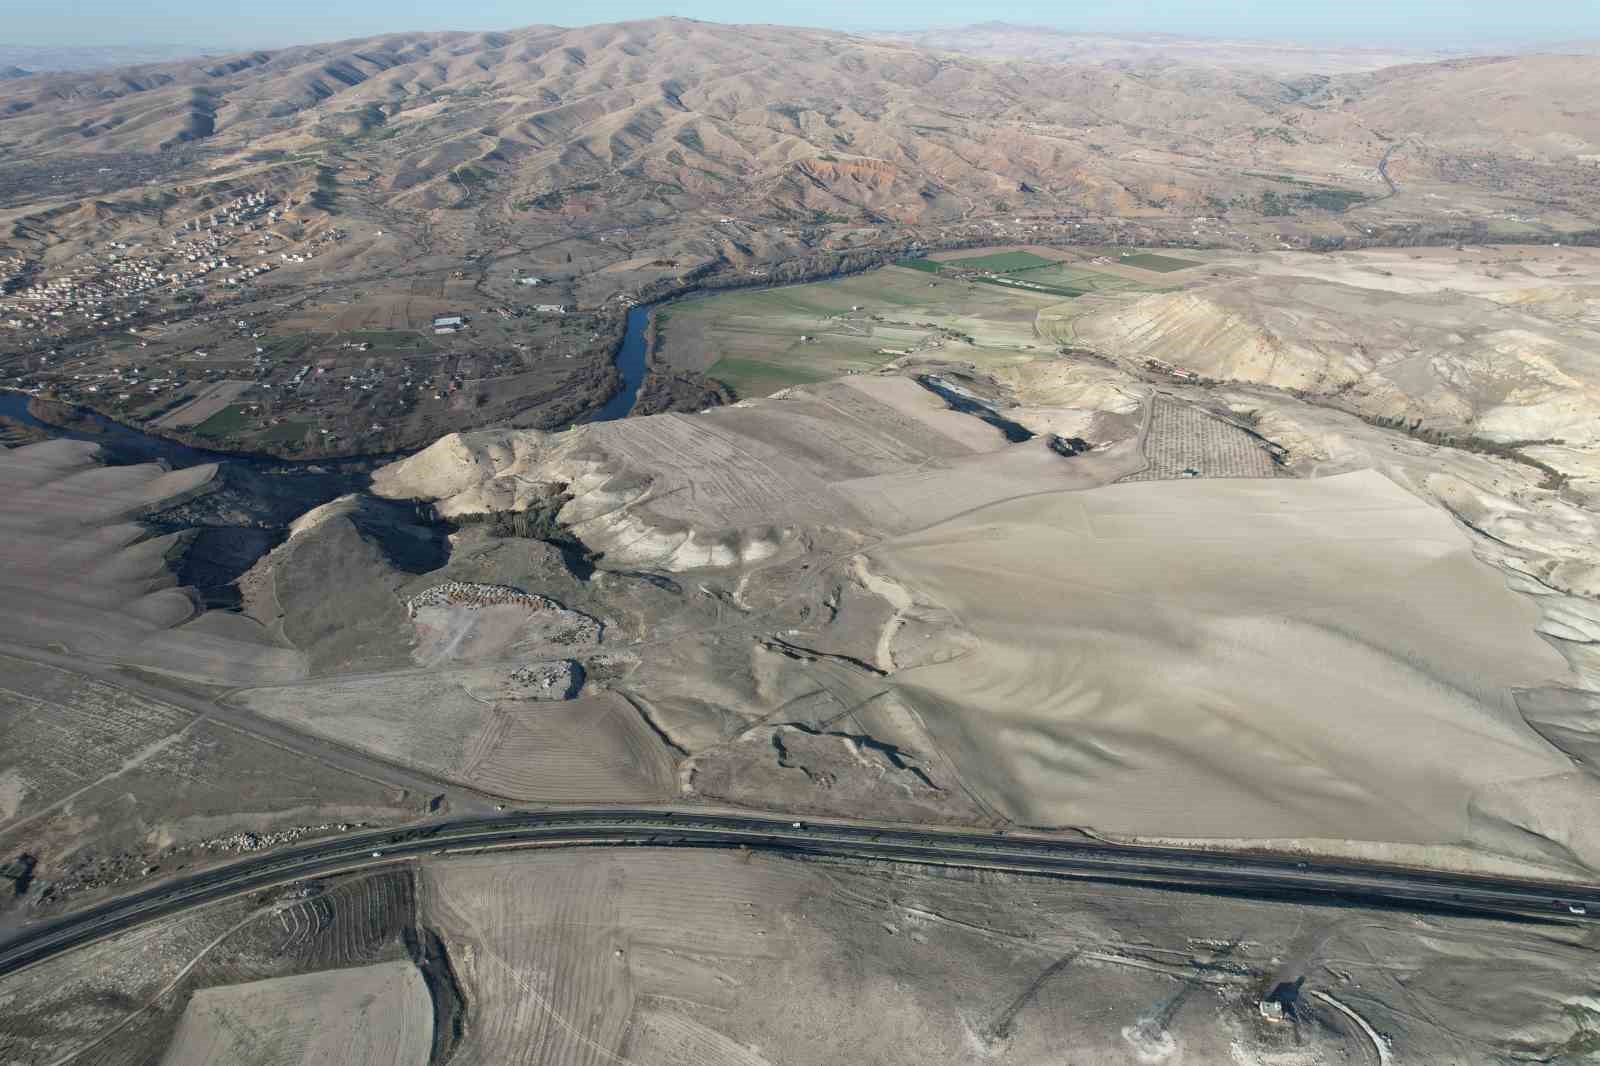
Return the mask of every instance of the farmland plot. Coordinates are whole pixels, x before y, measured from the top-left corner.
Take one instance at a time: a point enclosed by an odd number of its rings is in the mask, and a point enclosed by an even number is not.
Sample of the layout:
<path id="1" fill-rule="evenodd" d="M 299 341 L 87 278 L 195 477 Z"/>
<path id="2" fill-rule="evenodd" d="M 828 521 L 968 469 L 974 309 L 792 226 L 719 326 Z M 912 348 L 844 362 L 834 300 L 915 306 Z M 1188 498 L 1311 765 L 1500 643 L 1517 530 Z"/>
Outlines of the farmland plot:
<path id="1" fill-rule="evenodd" d="M 1152 399 L 1151 421 L 1144 448 L 1149 464 L 1145 470 L 1125 477 L 1123 481 L 1153 481 L 1189 477 L 1224 478 L 1271 478 L 1277 473 L 1277 467 L 1264 443 L 1241 428 L 1169 397 L 1158 395 Z"/>
<path id="2" fill-rule="evenodd" d="M 1120 264 L 1161 273 L 1170 273 L 1201 265 L 1197 262 L 1159 254 L 1146 252 L 1142 253 L 1125 254 L 1119 257 Z"/>
<path id="3" fill-rule="evenodd" d="M 1013 276 L 1012 280 L 1023 282 L 1032 282 L 1086 292 L 1139 292 L 1154 291 L 1159 287 L 1148 282 L 1120 275 L 1067 263 L 1058 264 L 1026 270 Z"/>
<path id="4" fill-rule="evenodd" d="M 241 898 L 208 905 L 118 936 L 0 980 L 0 1000 L 6 1007 L 6 1025 L 0 1025 L 0 1040 L 9 1064 L 45 1065 L 69 1055 L 98 1066 L 144 1066 L 165 1060 L 240 1063 L 298 1062 L 298 1048 L 336 1046 L 336 1052 L 315 1062 L 426 1062 L 434 1012 L 424 987 L 418 1013 L 408 935 L 415 941 L 416 897 L 411 873 L 399 870 L 351 877 L 298 890 L 276 900 Z M 398 988 L 405 1017 L 390 1017 L 380 1033 L 372 1030 L 370 1009 L 392 998 Z M 308 1016 L 301 1009 L 311 999 L 325 1000 L 345 1013 Z M 386 1047 L 401 1053 L 401 1058 L 362 1058 L 367 1040 L 380 1056 Z M 344 998 L 335 983 L 363 990 L 356 1003 Z M 190 1057 L 209 1040 L 210 1058 Z M 309 981 L 293 976 L 326 972 L 330 976 Z M 216 1046 L 216 1039 L 244 1041 L 229 1048 Z M 413 1044 L 420 1037 L 423 1054 L 413 1058 Z M 294 1022 L 275 1030 L 273 1021 Z"/>
<path id="5" fill-rule="evenodd" d="M 1035 269 L 1052 265 L 1057 261 L 1026 251 L 1018 250 L 993 253 L 988 255 L 950 260 L 946 261 L 947 265 L 972 270 L 981 270 L 999 273 L 1008 273 Z"/>
<path id="6" fill-rule="evenodd" d="M 728 853 L 685 856 L 654 850 L 606 855 L 563 853 L 445 863 L 427 868 L 428 894 L 434 901 L 435 918 L 479 1010 L 480 1023 L 470 1030 L 454 1061 L 465 1066 L 602 1065 L 614 1062 L 624 1047 L 635 1007 L 643 1002 L 670 1008 L 674 999 L 730 1004 L 744 975 L 760 962 L 776 962 L 792 954 L 782 915 L 804 896 L 821 890 L 820 880 L 796 864 L 760 862 L 747 865 Z M 677 1042 L 685 1038 L 662 1034 L 649 1039 Z"/>
<path id="7" fill-rule="evenodd" d="M 348 970 L 335 970 L 201 990 L 193 995 L 163 1066 L 200 1066 L 221 1062 L 247 1062 L 264 1066 L 294 1066 L 336 1062 L 344 1066 L 426 1066 L 432 1042 L 432 1013 L 426 987 L 416 966 L 399 960 Z"/>
<path id="8" fill-rule="evenodd" d="M 909 353 L 958 349 L 963 352 L 995 349 L 1015 351 L 1036 343 L 1032 318 L 1053 294 L 950 281 L 919 267 L 895 266 L 848 278 L 756 292 L 730 292 L 684 301 L 657 313 L 657 356 L 671 365 L 702 372 L 730 385 L 741 399 L 765 395 L 782 388 L 870 370 Z M 1054 261 L 1035 257 L 1029 264 L 1045 267 Z"/>
<path id="9" fill-rule="evenodd" d="M 1256 1004 L 1300 931 L 1329 919 L 1315 908 L 1196 896 L 1176 908 L 1165 893 L 976 872 L 635 847 L 616 852 L 541 853 L 429 864 L 424 894 L 477 1014 L 451 1066 L 670 1066 L 983 1061 L 992 1057 L 1028 1064 L 1058 1063 L 1064 1046 L 1085 1062 L 1157 1061 L 1162 1047 L 1182 1047 L 1186 1061 L 1274 1064 L 1361 1061 L 1372 1047 L 1360 1030 L 1325 1017 L 1306 996 L 1299 1030 L 1262 1024 Z M 1497 950 L 1478 927 L 1414 929 L 1407 917 L 1354 911 L 1307 965 L 1307 990 L 1345 990 L 1323 961 L 1354 968 L 1361 983 L 1421 979 L 1426 1010 L 1382 1013 L 1382 1024 L 1427 1062 L 1426 1046 L 1486 1048 L 1500 1030 L 1493 1023 L 1450 1004 L 1451 973 Z M 1590 985 L 1585 949 L 1575 943 L 1524 952 L 1505 972 L 1559 978 L 1566 990 Z M 1398 975 L 1363 949 L 1381 940 L 1405 952 L 1411 969 Z M 1526 1023 L 1560 1033 L 1560 1004 L 1549 1002 Z"/>
<path id="10" fill-rule="evenodd" d="M 0 734 L 6 741 L 0 748 L 0 832 L 19 819 L 38 817 L 82 788 L 153 757 L 194 719 L 190 713 L 69 672 L 0 655 L 5 686 L 0 687 Z"/>

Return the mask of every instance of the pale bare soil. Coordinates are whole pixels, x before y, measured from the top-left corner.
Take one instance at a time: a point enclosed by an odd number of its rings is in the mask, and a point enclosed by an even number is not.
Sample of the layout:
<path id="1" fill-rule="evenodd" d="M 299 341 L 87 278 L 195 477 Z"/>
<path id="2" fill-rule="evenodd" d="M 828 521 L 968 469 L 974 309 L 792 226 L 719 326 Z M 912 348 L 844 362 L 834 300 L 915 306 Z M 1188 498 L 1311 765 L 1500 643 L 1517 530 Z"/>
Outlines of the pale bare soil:
<path id="1" fill-rule="evenodd" d="M 164 1059 L 165 1066 L 200 1066 L 221 1062 L 246 1062 L 277 1066 L 335 1062 L 352 1066 L 427 1066 L 432 1038 L 432 1010 L 422 976 L 411 962 L 397 961 L 348 970 L 334 970 L 203 990 L 193 996 Z"/>
<path id="2" fill-rule="evenodd" d="M 1019 822 L 1090 825 L 1125 834 L 1334 837 L 1456 843 L 1493 830 L 1475 824 L 1497 801 L 1500 784 L 1563 773 L 1568 761 L 1527 729 L 1510 700 L 1510 688 L 1545 684 L 1564 673 L 1565 664 L 1534 636 L 1535 610 L 1471 555 L 1468 542 L 1445 516 L 1370 472 L 1309 481 L 1208 481 L 1120 486 L 999 504 L 878 548 L 873 561 L 950 608 L 978 641 L 972 654 L 949 664 L 901 671 L 896 684 L 963 768 L 963 777 Z"/>
<path id="3" fill-rule="evenodd" d="M 1456 58 L 1460 54 L 1417 48 L 1347 45 L 1215 36 L 1194 37 L 1165 33 L 1084 33 L 1039 26 L 992 21 L 968 26 L 879 34 L 886 38 L 937 50 L 992 58 L 1097 64 L 1184 62 L 1196 65 L 1266 72 L 1281 76 L 1362 72 L 1391 66 Z"/>
<path id="4" fill-rule="evenodd" d="M 1477 1061 L 1580 1045 L 1595 1022 L 1591 1008 L 1568 1006 L 1592 987 L 1587 948 L 1572 934 L 1461 920 L 1413 920 L 1378 913 L 1253 903 L 954 871 L 631 849 L 624 851 L 510 856 L 433 864 L 424 873 L 435 916 L 479 1016 L 452 1061 L 501 1064 L 694 1063 L 741 1066 L 795 1062 L 1060 1062 L 1063 1047 L 1079 1062 L 1229 1061 L 1289 1066 L 1379 1061 L 1371 1029 L 1397 1061 Z M 1279 983 L 1300 981 L 1295 1023 L 1264 1022 L 1255 1005 Z"/>
<path id="5" fill-rule="evenodd" d="M 644 418 L 557 435 L 491 434 L 453 438 L 379 473 L 381 493 L 427 496 L 460 513 L 516 506 L 531 485 L 560 479 L 575 495 L 560 517 L 615 564 L 657 566 L 695 580 L 717 614 L 706 630 L 651 629 L 624 684 L 680 750 L 685 789 L 738 802 L 847 813 L 869 802 L 903 817 L 1082 825 L 1124 836 L 1271 841 L 1276 845 L 1462 864 L 1519 862 L 1571 873 L 1597 862 L 1592 779 L 1570 760 L 1595 758 L 1587 696 L 1521 697 L 1588 686 L 1594 673 L 1587 516 L 1507 455 L 1478 454 L 1406 437 L 1271 389 L 1207 388 L 1170 372 L 1199 366 L 1196 353 L 1234 352 L 1229 333 L 1198 334 L 1177 358 L 1132 355 L 1115 346 L 959 364 L 948 351 L 703 415 Z M 1100 319 L 1125 309 L 1234 291 L 1271 306 L 1261 277 L 1233 281 L 1251 264 L 1212 255 L 1171 294 L 1108 293 L 1038 310 L 1040 332 Z M 951 372 L 1019 423 L 1073 437 L 1090 450 L 1067 459 L 1041 438 L 1014 445 L 975 417 L 950 410 L 907 375 Z M 1426 353 L 1451 295 L 1385 290 L 1396 252 L 1340 266 L 1380 280 L 1355 298 L 1385 300 L 1389 325 Z M 1436 401 L 1435 378 L 1538 418 L 1540 395 L 1498 388 L 1488 364 L 1466 361 L 1412 382 L 1420 399 Z M 1459 251 L 1416 260 L 1436 291 L 1462 270 Z M 1261 342 L 1274 374 L 1298 357 L 1316 375 L 1324 354 Z M 1532 251 L 1514 254 L 1581 295 L 1582 275 Z M 1338 260 L 1267 257 L 1263 271 L 1331 270 Z M 1326 327 L 1356 331 L 1362 319 L 1346 312 Z M 870 612 L 848 607 L 862 594 L 880 601 Z M 892 746 L 894 759 L 881 758 L 862 738 Z M 1296 291 L 1330 283 L 1286 277 Z"/>
<path id="6" fill-rule="evenodd" d="M 246 691 L 234 697 L 244 706 L 268 718 L 293 723 L 306 731 L 508 797 L 521 800 L 576 801 L 598 797 L 620 802 L 669 798 L 675 791 L 669 754 L 632 705 L 610 693 L 560 703 L 511 698 L 504 678 L 511 666 L 475 671 L 433 670 Z"/>
<path id="7" fill-rule="evenodd" d="M 100 465 L 96 445 L 57 439 L 0 452 L 0 484 L 9 499 L 0 519 L 7 541 L 7 562 L 0 588 L 12 606 L 0 616 L 0 638 L 22 644 L 131 663 L 197 679 L 227 683 L 295 676 L 306 669 L 300 656 L 261 633 L 250 639 L 186 626 L 203 612 L 195 597 L 177 586 L 166 560 L 180 548 L 179 535 L 152 537 L 135 521 L 142 516 L 202 494 L 216 476 L 214 464 L 170 472 L 156 464 L 110 467 Z"/>
<path id="8" fill-rule="evenodd" d="M 1589 353 L 1600 340 L 1600 256 L 1590 249 L 1514 248 L 1361 252 L 1322 256 L 1214 257 L 1222 277 L 1201 276 L 1177 294 L 1103 296 L 1070 309 L 1051 334 L 1134 365 L 1153 358 L 1209 378 L 1305 390 L 1374 416 L 1506 442 L 1559 438 L 1567 448 L 1554 459 L 1562 470 L 1587 481 L 1596 475 L 1578 455 L 1600 449 L 1591 412 L 1600 400 L 1600 383 Z"/>

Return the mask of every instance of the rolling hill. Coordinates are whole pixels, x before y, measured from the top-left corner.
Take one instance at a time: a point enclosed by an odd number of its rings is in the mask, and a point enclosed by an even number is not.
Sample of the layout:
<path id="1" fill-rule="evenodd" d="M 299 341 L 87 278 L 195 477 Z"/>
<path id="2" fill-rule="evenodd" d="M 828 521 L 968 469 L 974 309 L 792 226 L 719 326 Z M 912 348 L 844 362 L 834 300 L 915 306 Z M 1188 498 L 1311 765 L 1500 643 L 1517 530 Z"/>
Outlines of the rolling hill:
<path id="1" fill-rule="evenodd" d="M 85 207 L 84 192 L 95 193 L 97 233 L 138 222 L 152 193 L 227 178 L 308 191 L 314 181 L 340 184 L 339 169 L 367 168 L 363 194 L 387 210 L 420 219 L 440 210 L 470 208 L 479 216 L 472 233 L 706 225 L 730 216 L 769 230 L 702 241 L 701 252 L 737 263 L 783 257 L 771 227 L 910 227 L 919 237 L 980 219 L 1102 217 L 1180 224 L 1180 238 L 1196 216 L 1355 238 L 1369 228 L 1429 224 L 1586 229 L 1600 144 L 1600 69 L 1583 57 L 1527 56 L 1417 64 L 1356 73 L 1280 75 L 1185 62 L 1079 62 L 1068 52 L 995 58 L 936 50 L 937 39 L 910 42 L 791 27 L 729 26 L 673 18 L 570 29 L 539 25 L 504 33 L 412 33 L 94 72 L 17 77 L 0 87 L 0 147 L 19 190 L 75 159 L 109 176 L 95 184 L 38 184 L 14 222 Z M 123 183 L 131 161 L 149 165 Z"/>

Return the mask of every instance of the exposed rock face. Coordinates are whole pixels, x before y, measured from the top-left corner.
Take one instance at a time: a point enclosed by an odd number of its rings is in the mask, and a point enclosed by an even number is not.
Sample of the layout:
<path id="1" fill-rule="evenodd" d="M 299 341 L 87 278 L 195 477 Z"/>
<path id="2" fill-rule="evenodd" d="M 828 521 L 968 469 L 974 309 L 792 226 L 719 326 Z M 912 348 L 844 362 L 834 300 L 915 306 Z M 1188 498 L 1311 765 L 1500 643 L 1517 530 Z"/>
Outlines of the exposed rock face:
<path id="1" fill-rule="evenodd" d="M 426 589 L 406 600 L 406 611 L 415 628 L 416 644 L 412 652 L 419 661 L 430 663 L 494 659 L 530 647 L 561 649 L 590 647 L 601 642 L 603 623 L 586 614 L 566 608 L 552 599 L 501 585 L 448 581 Z"/>
<path id="2" fill-rule="evenodd" d="M 556 662 L 544 662 L 525 665 L 511 672 L 506 695 L 510 698 L 542 700 L 563 700 L 575 697 L 583 685 L 584 677 L 582 668 L 575 661 L 563 660 Z"/>
<path id="3" fill-rule="evenodd" d="M 1569 322 L 1559 323 L 1531 312 L 1527 302 L 1502 304 L 1483 296 L 1456 293 L 1396 294 L 1309 278 L 1254 279 L 1117 302 L 1074 322 L 1076 335 L 1099 350 L 1136 363 L 1155 359 L 1209 378 L 1254 383 L 1342 398 L 1366 414 L 1462 428 L 1497 441 L 1561 438 L 1574 447 L 1600 445 L 1600 434 L 1591 413 L 1600 402 L 1600 376 L 1589 354 L 1600 344 L 1600 332 Z"/>
<path id="4" fill-rule="evenodd" d="M 695 453 L 718 439 L 702 432 L 698 424 L 660 415 L 662 429 L 688 443 L 686 450 L 643 433 L 620 434 L 603 426 L 584 426 L 556 436 L 532 431 L 488 431 L 447 436 L 423 452 L 378 471 L 373 484 L 381 495 L 432 498 L 444 516 L 525 509 L 545 498 L 549 483 L 565 484 L 570 497 L 557 518 L 588 547 L 603 554 L 611 564 L 678 571 L 749 564 L 775 554 L 783 537 L 781 507 L 774 513 L 748 505 L 737 508 L 707 506 L 707 497 L 685 492 L 696 476 L 718 457 Z M 746 469 L 728 472 L 753 484 L 757 476 Z"/>
<path id="5" fill-rule="evenodd" d="M 943 770 L 922 757 L 866 736 L 824 731 L 792 724 L 751 731 L 732 743 L 693 757 L 682 768 L 688 792 L 729 802 L 804 811 L 875 810 L 879 816 L 914 821 L 970 820 L 982 816 L 958 786 L 942 779 Z"/>
<path id="6" fill-rule="evenodd" d="M 414 614 L 418 608 L 434 606 L 441 607 L 463 607 L 469 609 L 501 605 L 521 605 L 534 610 L 559 609 L 559 605 L 545 597 L 524 592 L 508 586 L 451 581 L 430 587 L 407 600 L 408 609 Z"/>

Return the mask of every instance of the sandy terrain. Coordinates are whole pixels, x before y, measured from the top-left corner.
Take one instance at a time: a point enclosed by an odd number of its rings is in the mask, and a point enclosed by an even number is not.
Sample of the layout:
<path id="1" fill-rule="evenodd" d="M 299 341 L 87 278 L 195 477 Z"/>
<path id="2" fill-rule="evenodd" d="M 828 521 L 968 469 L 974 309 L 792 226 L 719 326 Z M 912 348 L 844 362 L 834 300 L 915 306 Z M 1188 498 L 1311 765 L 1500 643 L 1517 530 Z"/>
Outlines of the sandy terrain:
<path id="1" fill-rule="evenodd" d="M 1120 486 L 1000 504 L 876 549 L 873 562 L 949 607 L 979 642 L 971 657 L 899 673 L 897 689 L 919 709 L 972 784 L 1021 822 L 1087 825 L 1132 834 L 1297 836 L 1504 845 L 1496 825 L 1506 785 L 1566 772 L 1569 762 L 1526 728 L 1511 701 L 1511 688 L 1550 683 L 1565 666 L 1533 633 L 1536 612 L 1469 552 L 1469 544 L 1447 518 L 1374 473 L 1306 481 L 1216 481 Z"/>
<path id="2" fill-rule="evenodd" d="M 454 437 L 377 475 L 382 493 L 439 498 L 445 511 L 505 508 L 548 479 L 573 487 L 561 518 L 611 562 L 702 574 L 700 593 L 752 614 L 738 623 L 719 605 L 716 621 L 756 643 L 744 653 L 712 633 L 649 629 L 626 687 L 682 750 L 689 789 L 728 800 L 846 813 L 864 801 L 926 819 L 940 806 L 918 800 L 917 772 L 946 792 L 945 817 L 1078 825 L 1120 835 L 1295 842 L 1334 851 L 1382 845 L 1476 849 L 1501 859 L 1571 869 L 1600 861 L 1600 837 L 1588 828 L 1596 794 L 1566 753 L 1585 759 L 1596 731 L 1573 709 L 1531 729 L 1514 693 L 1561 690 L 1596 673 L 1590 652 L 1600 621 L 1586 598 L 1588 522 L 1527 485 L 1533 469 L 1404 437 L 1266 390 L 1227 393 L 1169 379 L 1154 388 L 1130 367 L 1055 353 L 965 379 L 1025 424 L 1083 426 L 1089 450 L 1066 458 L 1043 437 L 1010 446 L 980 419 L 945 409 L 905 375 L 864 374 L 697 416 L 657 416 L 554 435 Z M 862 757 L 852 735 L 896 746 L 901 766 Z M 874 578 L 847 589 L 827 582 L 865 559 Z M 875 778 L 892 783 L 894 802 L 869 800 Z M 1465 862 L 1466 851 L 1439 851 L 1438 862 Z M 840 546 L 816 555 L 823 530 Z M 878 607 L 849 608 L 863 594 Z"/>
<path id="3" fill-rule="evenodd" d="M 604 551 L 613 565 L 654 566 L 671 571 L 753 564 L 777 554 L 797 527 L 866 522 L 830 483 L 915 470 L 1000 446 L 1000 434 L 974 417 L 949 412 L 913 382 L 893 379 L 807 388 L 777 399 L 690 415 L 671 414 L 586 426 L 561 435 L 495 431 L 446 437 L 429 449 L 377 471 L 374 490 L 391 498 L 435 498 L 446 515 L 523 507 L 541 485 L 561 481 L 574 496 L 559 515 L 588 544 Z"/>
<path id="4" fill-rule="evenodd" d="M 264 717 L 295 724 L 318 735 L 514 799 L 560 801 L 599 798 L 620 801 L 668 798 L 675 790 L 669 753 L 627 700 L 607 694 L 553 702 L 512 699 L 506 678 L 512 666 L 471 670 L 437 670 L 244 691 L 234 699 Z"/>
<path id="5" fill-rule="evenodd" d="M 305 672 L 303 658 L 264 635 L 254 641 L 187 624 L 202 614 L 196 599 L 178 587 L 167 563 L 180 546 L 178 536 L 153 537 L 134 521 L 145 514 L 204 493 L 215 477 L 215 465 L 204 465 L 170 472 L 155 464 L 109 467 L 98 462 L 96 445 L 56 439 L 0 453 L 0 488 L 10 500 L 0 519 L 8 543 L 7 566 L 0 578 L 0 590 L 13 606 L 0 617 L 0 639 L 121 661 L 197 679 L 242 683 L 297 676 Z"/>
<path id="6" fill-rule="evenodd" d="M 432 1041 L 432 1011 L 426 987 L 416 967 L 408 962 L 390 962 L 349 970 L 336 970 L 202 990 L 193 996 L 163 1062 L 164 1066 L 201 1066 L 221 1062 L 248 1062 L 271 1066 L 296 1066 L 335 1062 L 352 1066 L 426 1066 Z"/>
<path id="7" fill-rule="evenodd" d="M 1256 382 L 1204 385 L 1119 354 L 1067 350 L 957 360 L 947 351 L 699 415 L 656 415 L 551 434 L 512 430 L 456 435 L 378 472 L 375 489 L 316 508 L 246 576 L 243 614 L 199 613 L 173 586 L 166 547 L 131 524 L 141 500 L 205 483 L 137 466 L 103 474 L 72 448 L 20 453 L 44 500 L 113 551 L 67 605 L 124 613 L 190 658 L 252 643 L 301 657 L 301 673 L 256 674 L 213 712 L 291 728 L 450 781 L 525 802 L 710 802 L 929 823 L 1071 825 L 1113 836 L 1380 858 L 1444 867 L 1589 876 L 1600 865 L 1597 796 L 1600 635 L 1599 520 L 1527 462 L 1398 431 Z M 465 997 L 466 1025 L 439 1024 L 454 1063 L 725 1063 L 1056 1060 L 1249 1062 L 1472 1061 L 1582 1054 L 1597 1037 L 1587 947 L 1565 931 L 1160 894 L 963 873 L 642 849 L 447 859 L 363 882 L 349 897 L 288 895 L 182 949 L 200 962 L 167 993 L 141 984 L 124 1062 L 196 1055 L 290 1000 L 311 1012 L 274 1031 L 269 1061 L 301 1061 L 329 1040 L 357 1042 L 335 1056 L 392 1061 L 424 1040 L 409 1029 L 323 1025 L 316 973 L 432 975 L 417 946 L 438 942 Z M 101 868 L 73 850 L 84 826 L 137 844 L 118 863 L 178 862 L 169 844 L 292 818 L 382 817 L 380 791 L 343 788 L 208 721 L 143 723 L 147 708 L 82 685 L 59 692 L 20 669 L 6 709 L 32 750 L 65 728 L 99 741 L 79 756 L 0 764 L 0 848 L 38 847 L 57 878 Z M 1443 331 L 1458 295 L 1396 292 L 1315 278 L 1228 279 L 1236 264 L 1216 263 L 1180 294 L 1084 296 L 1085 314 L 1257 285 L 1344 293 Z M 90 984 L 81 1013 L 41 994 L 17 1000 L 55 1034 L 25 1046 L 102 1039 L 120 1008 Z M 450 516 L 535 509 L 599 556 L 483 523 L 433 523 L 418 497 Z M 933 373 L 1041 435 L 1018 444 L 915 383 Z M 1495 393 L 1469 359 L 1402 380 L 1429 397 L 1437 380 L 1510 409 L 1540 393 Z M 1505 303 L 1533 321 L 1589 314 L 1580 287 Z M 1266 1022 L 1256 1004 L 1274 993 L 1293 997 L 1294 1023 Z M 15 588 L 45 604 L 57 592 L 32 569 Z M 1036 312 L 1042 329 L 1082 320 L 1050 303 Z M 1354 321 L 1336 301 L 1321 313 L 1329 331 Z M 387 983 L 371 1011 L 416 994 Z M 149 643 L 106 647 L 133 662 Z"/>

